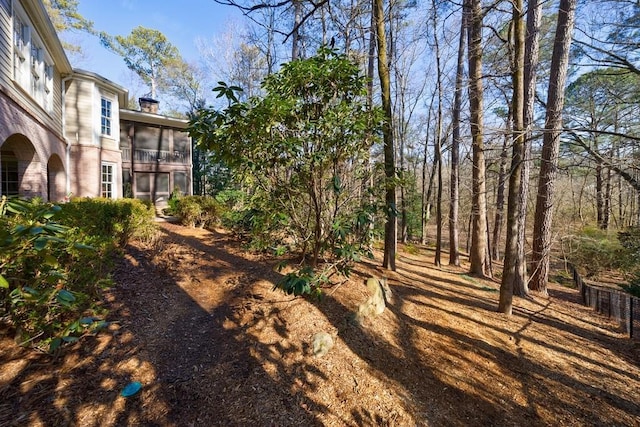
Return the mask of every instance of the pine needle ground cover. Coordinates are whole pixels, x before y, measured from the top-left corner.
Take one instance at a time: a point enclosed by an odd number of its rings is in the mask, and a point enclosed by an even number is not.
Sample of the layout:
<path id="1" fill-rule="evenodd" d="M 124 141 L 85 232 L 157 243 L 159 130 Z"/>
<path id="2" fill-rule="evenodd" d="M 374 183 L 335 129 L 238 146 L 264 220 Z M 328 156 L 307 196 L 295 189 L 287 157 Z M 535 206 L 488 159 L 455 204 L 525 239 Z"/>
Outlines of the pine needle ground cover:
<path id="1" fill-rule="evenodd" d="M 227 425 L 322 425 L 457 426 L 514 425 L 635 425 L 640 416 L 640 346 L 622 335 L 617 326 L 579 304 L 575 290 L 551 284 L 549 298 L 515 299 L 514 316 L 508 318 L 496 313 L 499 284 L 467 276 L 468 266 L 433 268 L 433 253 L 425 248 L 399 252 L 397 273 L 387 274 L 377 268 L 381 259 L 359 264 L 348 282 L 325 290 L 323 299 L 292 297 L 272 288 L 282 276 L 273 269 L 278 260 L 246 253 L 230 234 L 163 224 L 161 239 L 151 246 L 129 245 L 114 274 L 115 285 L 103 296 L 110 309 L 110 328 L 94 337 L 85 337 L 56 359 L 19 348 L 5 330 L 0 343 L 0 426 L 19 425 Z M 352 315 L 369 296 L 364 280 L 372 275 L 386 275 L 394 298 L 382 314 L 355 325 Z M 321 357 L 313 356 L 313 339 L 319 332 L 332 336 L 333 346 Z M 124 398 L 121 391 L 136 381 L 142 386 L 136 394 Z"/>

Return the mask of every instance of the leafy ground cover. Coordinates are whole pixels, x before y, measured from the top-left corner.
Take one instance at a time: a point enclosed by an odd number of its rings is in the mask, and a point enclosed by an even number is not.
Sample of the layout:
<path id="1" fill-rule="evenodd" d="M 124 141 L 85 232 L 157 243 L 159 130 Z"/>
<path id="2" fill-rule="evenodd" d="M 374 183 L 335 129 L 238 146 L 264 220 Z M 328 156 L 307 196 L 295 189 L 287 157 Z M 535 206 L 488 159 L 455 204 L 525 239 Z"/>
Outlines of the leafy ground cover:
<path id="1" fill-rule="evenodd" d="M 432 267 L 433 254 L 424 248 L 400 252 L 397 272 L 390 274 L 378 269 L 379 260 L 358 265 L 350 281 L 326 291 L 322 300 L 289 297 L 272 288 L 281 276 L 274 271 L 275 260 L 245 253 L 230 234 L 163 224 L 161 238 L 151 246 L 129 245 L 114 274 L 115 286 L 104 295 L 111 323 L 107 331 L 81 339 L 56 359 L 17 347 L 9 330 L 0 330 L 0 426 L 25 425 L 70 425 L 93 426 L 138 425 L 292 425 L 484 426 L 489 425 L 637 425 L 640 414 L 640 344 L 624 337 L 617 326 L 578 303 L 576 291 L 551 284 L 549 298 L 518 299 L 511 318 L 496 314 L 498 283 L 467 277 L 465 267 Z M 395 298 L 382 315 L 354 325 L 353 314 L 368 296 L 364 281 L 371 275 L 386 276 Z M 312 356 L 312 337 L 320 331 L 332 336 L 336 345 L 323 357 Z M 120 393 L 130 382 L 141 382 L 141 391 L 125 399 Z"/>

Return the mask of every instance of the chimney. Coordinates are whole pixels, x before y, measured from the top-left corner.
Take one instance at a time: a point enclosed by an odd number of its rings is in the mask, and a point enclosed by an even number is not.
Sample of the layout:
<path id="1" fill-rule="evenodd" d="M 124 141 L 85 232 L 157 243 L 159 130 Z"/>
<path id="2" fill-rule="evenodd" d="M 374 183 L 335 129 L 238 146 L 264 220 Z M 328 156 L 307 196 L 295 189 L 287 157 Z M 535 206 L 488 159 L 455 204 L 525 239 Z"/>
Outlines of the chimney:
<path id="1" fill-rule="evenodd" d="M 151 98 L 146 97 L 142 97 L 138 99 L 141 111 L 144 112 L 150 113 L 157 114 L 158 112 L 159 101 Z"/>

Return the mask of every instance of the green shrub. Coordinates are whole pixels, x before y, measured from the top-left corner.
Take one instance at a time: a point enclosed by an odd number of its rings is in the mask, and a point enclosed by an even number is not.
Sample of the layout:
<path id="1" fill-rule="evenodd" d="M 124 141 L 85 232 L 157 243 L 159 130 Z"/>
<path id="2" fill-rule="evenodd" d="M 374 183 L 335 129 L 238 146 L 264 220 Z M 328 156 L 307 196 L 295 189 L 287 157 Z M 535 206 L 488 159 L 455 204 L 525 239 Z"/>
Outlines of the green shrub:
<path id="1" fill-rule="evenodd" d="M 640 227 L 630 227 L 625 230 L 618 233 L 618 239 L 627 252 L 627 257 L 629 261 L 628 266 L 626 269 L 626 274 L 629 283 L 621 286 L 625 291 L 637 297 L 640 297 Z"/>
<path id="2" fill-rule="evenodd" d="M 177 201 L 176 208 L 176 214 L 180 220 L 181 224 L 192 227 L 197 227 L 210 228 L 214 226 L 219 222 L 219 218 L 222 208 L 220 203 L 210 196 L 184 196 Z"/>
<path id="3" fill-rule="evenodd" d="M 587 277 L 593 277 L 607 270 L 626 269 L 628 266 L 629 259 L 628 252 L 621 244 L 615 235 L 609 234 L 605 231 L 592 227 L 585 227 L 576 235 L 569 236 L 563 240 L 566 255 L 568 260 L 575 266 L 584 271 Z"/>
<path id="4" fill-rule="evenodd" d="M 105 284 L 105 253 L 84 243 L 81 233 L 54 221 L 61 211 L 60 206 L 16 199 L 8 200 L 3 196 L 0 206 L 0 317 L 7 317 L 17 330 L 21 344 L 44 345 L 53 351 L 64 342 L 73 342 L 83 333 L 97 328 L 104 324 L 86 313 L 99 314 L 94 301 L 98 300 L 100 287 Z"/>
<path id="5" fill-rule="evenodd" d="M 168 200 L 168 207 L 164 209 L 164 213 L 171 215 L 176 215 L 177 211 L 177 206 L 179 202 L 183 196 L 182 191 L 177 187 L 175 187 Z"/>
<path id="6" fill-rule="evenodd" d="M 151 205 L 138 200 L 77 199 L 61 206 L 43 203 L 38 200 L 3 199 L 0 205 L 0 318 L 7 317 L 17 331 L 22 344 L 48 346 L 49 350 L 54 350 L 64 343 L 76 341 L 84 332 L 96 330 L 106 324 L 98 318 L 103 314 L 99 304 L 102 288 L 110 283 L 106 278 L 112 266 L 112 253 L 116 246 L 125 244 L 132 239 L 149 241 L 156 237 L 157 230 Z"/>
<path id="7" fill-rule="evenodd" d="M 77 198 L 68 203 L 62 205 L 62 211 L 59 218 L 60 222 L 70 227 L 76 227 L 86 233 L 89 238 L 93 237 L 114 241 L 119 245 L 124 245 L 132 239 L 148 242 L 154 239 L 157 233 L 157 226 L 154 221 L 155 213 L 151 204 L 137 199 L 120 199 L 116 200 L 101 198 Z"/>

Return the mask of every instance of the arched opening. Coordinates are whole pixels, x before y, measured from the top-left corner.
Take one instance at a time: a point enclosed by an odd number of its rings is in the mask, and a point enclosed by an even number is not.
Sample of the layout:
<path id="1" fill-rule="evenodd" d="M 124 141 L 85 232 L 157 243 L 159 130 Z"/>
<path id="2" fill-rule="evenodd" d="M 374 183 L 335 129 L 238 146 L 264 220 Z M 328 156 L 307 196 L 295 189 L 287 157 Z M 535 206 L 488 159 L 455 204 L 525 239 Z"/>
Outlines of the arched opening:
<path id="1" fill-rule="evenodd" d="M 58 155 L 54 154 L 50 158 L 47 165 L 47 196 L 49 201 L 54 202 L 62 201 L 65 197 L 66 185 L 66 176 L 63 163 Z"/>
<path id="2" fill-rule="evenodd" d="M 20 134 L 15 134 L 8 137 L 0 147 L 0 189 L 3 195 L 18 195 L 26 197 L 42 196 L 42 183 L 40 166 L 40 162 L 35 149 L 33 145 L 28 138 Z"/>

